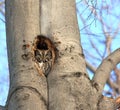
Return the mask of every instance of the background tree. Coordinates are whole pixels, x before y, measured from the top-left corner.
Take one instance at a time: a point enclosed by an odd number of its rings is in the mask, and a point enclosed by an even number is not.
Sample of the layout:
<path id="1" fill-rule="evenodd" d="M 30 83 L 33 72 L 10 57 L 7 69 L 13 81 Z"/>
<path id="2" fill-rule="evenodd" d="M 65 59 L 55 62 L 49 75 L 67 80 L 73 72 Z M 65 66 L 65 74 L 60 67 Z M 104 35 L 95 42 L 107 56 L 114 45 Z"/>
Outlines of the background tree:
<path id="1" fill-rule="evenodd" d="M 17 106 L 15 103 L 8 103 L 8 107 L 13 107 L 9 110 L 19 108 L 24 109 L 28 108 L 29 103 L 31 105 L 30 98 L 28 97 L 34 97 L 29 92 L 38 93 L 39 97 L 43 96 L 40 101 L 39 104 L 43 102 L 49 102 L 49 109 L 53 110 L 58 108 L 58 109 L 69 109 L 69 106 L 72 110 L 75 109 L 80 109 L 78 108 L 85 109 L 105 109 L 105 106 L 99 106 L 102 100 L 101 96 L 101 92 L 108 76 L 109 71 L 106 71 L 105 77 L 101 80 L 98 79 L 99 69 L 94 78 L 96 80 L 91 83 L 86 74 L 84 58 L 82 56 L 82 52 L 78 42 L 79 36 L 76 19 L 75 12 L 75 4 L 72 0 L 68 2 L 62 1 L 58 4 L 58 1 L 47 2 L 42 2 L 41 9 L 40 25 L 38 27 L 39 16 L 38 18 L 38 13 L 35 17 L 38 21 L 32 22 L 34 12 L 38 11 L 38 5 L 37 9 L 32 5 L 32 1 L 26 2 L 28 1 L 15 2 L 17 1 L 12 1 L 12 3 L 8 3 L 8 13 L 6 14 L 9 19 L 8 20 L 7 24 L 8 28 L 8 33 L 7 33 L 10 37 L 9 42 L 12 38 L 12 42 L 8 43 L 8 45 L 11 45 L 10 49 L 12 49 L 9 54 L 10 58 L 14 57 L 13 61 L 9 59 L 10 65 L 11 75 L 16 77 L 14 82 L 12 79 L 13 84 L 11 87 L 8 101 L 10 97 L 10 102 L 15 102 L 14 96 L 16 95 L 19 102 Z M 22 50 L 16 51 L 22 46 L 30 43 L 34 39 L 35 33 L 40 34 L 38 33 L 43 33 L 49 36 L 53 36 L 53 41 L 62 43 L 57 46 L 60 55 L 54 68 L 47 78 L 48 83 L 48 87 L 46 87 L 46 83 L 45 78 L 41 79 L 42 85 L 45 80 L 45 85 L 39 88 L 36 81 L 33 85 L 31 79 L 25 77 L 29 75 L 25 71 L 27 67 L 29 71 L 35 70 L 31 67 L 34 67 L 30 59 L 29 61 L 32 65 L 28 65 L 28 60 L 27 62 L 23 60 L 19 61 L 19 60 L 23 54 L 27 54 L 30 50 L 29 48 L 24 51 Z M 112 56 L 112 60 L 108 57 L 107 61 L 110 62 L 114 60 L 117 61 L 112 64 L 119 63 L 119 58 L 115 56 L 120 54 L 118 49 Z M 34 27 L 34 29 L 33 33 L 29 31 L 33 29 L 29 28 L 30 26 Z M 46 96 L 46 91 L 48 91 L 47 95 L 49 95 L 49 100 L 47 100 Z M 42 91 L 40 90 L 43 87 L 44 94 L 40 95 Z M 15 6 L 17 10 L 13 10 L 11 6 Z M 12 69 L 13 63 L 16 68 Z M 53 10 L 46 10 L 48 7 Z M 29 12 L 33 10 L 33 15 Z M 74 10 L 74 13 L 68 13 Z M 65 65 L 65 61 L 70 61 L 68 62 Z M 23 91 L 21 92 L 21 90 L 25 90 L 25 94 Z M 20 98 L 17 94 L 21 94 Z M 9 17 L 9 12 L 12 16 Z M 69 16 L 65 17 L 66 13 Z M 25 76 L 21 73 L 26 73 Z M 18 6 L 21 2 L 22 5 Z M 22 35 L 25 39 L 21 38 Z M 41 32 L 37 31 L 35 30 L 40 30 Z M 85 91 L 89 91 L 86 94 Z M 65 100 L 63 105 L 63 99 Z M 64 43 L 64 38 L 66 40 Z M 76 65 L 79 63 L 81 65 Z M 72 70 L 70 69 L 72 65 Z M 112 66 L 110 69 L 114 68 Z M 45 107 L 42 105 L 43 109 Z M 28 7 L 32 6 L 33 8 Z M 73 15 L 73 18 L 70 16 Z M 110 104 L 107 105 L 110 107 Z M 59 15 L 57 14 L 59 11 Z M 12 46 L 14 44 L 15 47 Z M 21 66 L 23 66 L 21 70 Z M 35 75 L 33 79 L 34 81 Z M 13 97 L 13 101 L 11 100 Z M 24 103 L 24 101 L 28 103 Z M 59 69 L 62 68 L 62 72 L 61 69 Z M 37 99 L 34 100 L 37 101 Z M 19 42 L 18 40 L 19 37 Z M 69 94 L 69 99 L 68 97 Z"/>
<path id="2" fill-rule="evenodd" d="M 103 1 L 92 1 L 86 0 L 82 1 L 78 0 L 77 4 L 78 20 L 79 18 L 81 22 L 79 22 L 81 35 L 82 40 L 82 44 L 84 51 L 84 52 L 86 59 L 87 68 L 91 71 L 89 72 L 91 79 L 96 69 L 102 61 L 104 59 L 111 53 L 115 50 L 120 47 L 119 40 L 119 33 L 120 25 L 119 27 L 120 21 L 119 23 L 120 14 L 118 4 L 120 4 L 120 1 L 116 0 L 117 1 L 110 0 L 112 1 L 107 0 Z M 111 74 L 103 92 L 103 94 L 108 96 L 111 97 L 115 97 L 119 96 L 120 92 L 118 91 L 120 90 L 119 87 L 120 82 L 119 77 L 119 70 L 120 66 L 118 64 L 111 73 Z M 90 53 L 95 53 L 93 54 Z"/>

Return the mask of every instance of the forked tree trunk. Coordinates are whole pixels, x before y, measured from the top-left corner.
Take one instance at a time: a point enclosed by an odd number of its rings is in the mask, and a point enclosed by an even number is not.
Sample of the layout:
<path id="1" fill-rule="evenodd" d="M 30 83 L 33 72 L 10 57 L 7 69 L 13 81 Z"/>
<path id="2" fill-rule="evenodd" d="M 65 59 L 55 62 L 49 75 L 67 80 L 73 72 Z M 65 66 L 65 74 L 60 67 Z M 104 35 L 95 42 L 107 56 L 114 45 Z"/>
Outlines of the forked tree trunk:
<path id="1" fill-rule="evenodd" d="M 109 102 L 109 104 L 105 106 L 106 99 L 103 104 L 103 99 L 101 93 L 103 86 L 99 86 L 98 82 L 91 82 L 87 75 L 84 56 L 82 50 L 80 43 L 79 31 L 77 21 L 75 6 L 75 0 L 10 0 L 12 1 L 6 0 L 6 19 L 7 41 L 8 53 L 9 59 L 10 81 L 10 87 L 8 99 L 6 106 L 8 110 L 108 110 L 107 106 L 111 110 L 113 109 L 113 102 Z M 52 70 L 47 77 L 43 76 L 40 76 L 34 66 L 34 62 L 32 61 L 31 52 L 31 48 L 33 40 L 38 34 L 42 34 L 46 35 L 52 39 L 57 45 L 58 53 L 57 60 Z"/>

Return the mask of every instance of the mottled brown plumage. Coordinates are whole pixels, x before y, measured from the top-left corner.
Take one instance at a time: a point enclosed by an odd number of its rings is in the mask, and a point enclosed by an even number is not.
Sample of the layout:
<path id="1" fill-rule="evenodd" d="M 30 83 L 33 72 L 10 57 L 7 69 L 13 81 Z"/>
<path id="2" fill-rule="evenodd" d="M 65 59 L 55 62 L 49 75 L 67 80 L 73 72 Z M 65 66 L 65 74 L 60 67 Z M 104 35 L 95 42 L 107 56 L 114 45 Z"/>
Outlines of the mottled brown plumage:
<path id="1" fill-rule="evenodd" d="M 33 43 L 33 46 L 32 51 L 35 63 L 35 66 L 40 74 L 43 75 L 47 76 L 48 74 L 51 70 L 54 64 L 55 59 L 56 55 L 55 51 L 55 47 L 51 40 L 48 38 L 42 35 L 38 35 L 35 39 Z"/>

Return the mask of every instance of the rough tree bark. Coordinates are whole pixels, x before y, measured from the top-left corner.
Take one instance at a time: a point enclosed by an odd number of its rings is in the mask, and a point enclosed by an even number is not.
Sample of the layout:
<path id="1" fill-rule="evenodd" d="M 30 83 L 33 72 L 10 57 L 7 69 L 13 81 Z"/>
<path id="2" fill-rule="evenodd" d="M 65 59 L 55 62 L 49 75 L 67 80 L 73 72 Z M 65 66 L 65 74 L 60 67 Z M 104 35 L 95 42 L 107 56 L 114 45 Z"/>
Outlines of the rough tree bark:
<path id="1" fill-rule="evenodd" d="M 108 63 L 110 65 L 103 69 L 104 63 L 96 73 L 94 78 L 91 82 L 87 75 L 85 61 L 80 42 L 79 31 L 77 21 L 75 6 L 75 0 L 14 0 L 6 0 L 6 23 L 7 43 L 9 60 L 10 80 L 10 87 L 8 99 L 6 109 L 11 110 L 62 110 L 113 110 L 114 106 L 114 101 L 109 101 L 102 97 L 102 91 L 105 83 L 109 75 L 109 72 L 113 69 L 116 64 L 120 62 L 120 57 L 117 56 L 120 55 L 120 48 L 114 53 L 109 58 L 104 61 L 105 65 Z M 42 33 L 50 37 L 54 42 L 58 43 L 57 48 L 59 50 L 59 54 L 56 62 L 52 70 L 49 74 L 47 78 L 39 75 L 37 71 L 34 66 L 34 62 L 33 62 L 30 54 L 31 50 L 30 48 L 32 44 L 33 40 L 35 36 Z M 105 78 L 99 75 L 102 74 Z M 104 76 L 104 71 L 106 72 Z M 105 80 L 100 80 L 103 78 Z"/>
<path id="2" fill-rule="evenodd" d="M 35 69 L 34 70 L 34 65 L 31 58 L 28 57 L 32 56 L 30 54 L 31 49 L 26 47 L 30 47 L 28 46 L 33 44 L 31 43 L 36 35 L 40 34 L 39 17 L 40 17 L 39 8 L 39 0 L 10 0 L 12 1 L 6 0 L 6 24 L 7 40 L 8 54 L 9 60 L 10 80 L 10 89 L 7 104 L 7 109 L 10 110 L 41 110 L 46 110 L 47 108 L 47 85 L 46 78 L 44 77 L 39 77 L 39 75 Z"/>

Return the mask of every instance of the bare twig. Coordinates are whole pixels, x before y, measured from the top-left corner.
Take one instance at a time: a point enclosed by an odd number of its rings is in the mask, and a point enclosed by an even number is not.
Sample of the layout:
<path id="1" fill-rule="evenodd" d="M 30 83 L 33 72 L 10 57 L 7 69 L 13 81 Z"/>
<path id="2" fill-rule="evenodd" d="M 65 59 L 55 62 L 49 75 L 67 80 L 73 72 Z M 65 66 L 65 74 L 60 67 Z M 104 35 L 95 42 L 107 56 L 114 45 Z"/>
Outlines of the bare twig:
<path id="1" fill-rule="evenodd" d="M 5 22 L 1 17 L 0 19 L 1 21 L 5 23 Z"/>

